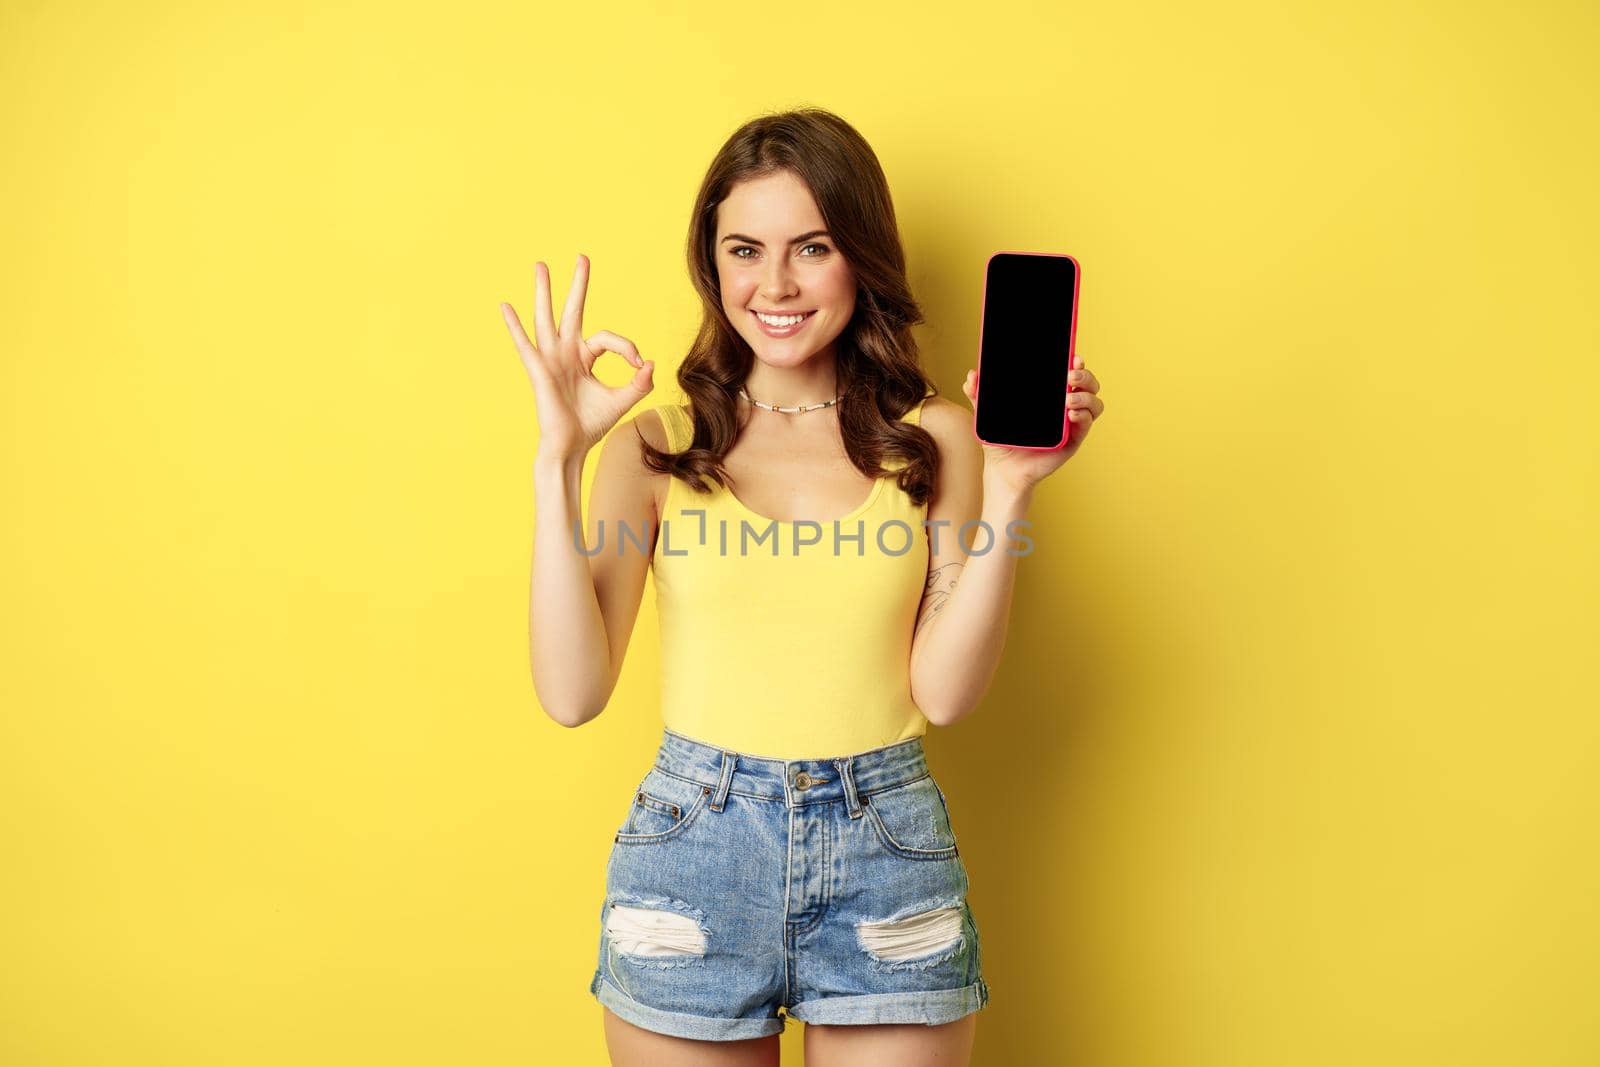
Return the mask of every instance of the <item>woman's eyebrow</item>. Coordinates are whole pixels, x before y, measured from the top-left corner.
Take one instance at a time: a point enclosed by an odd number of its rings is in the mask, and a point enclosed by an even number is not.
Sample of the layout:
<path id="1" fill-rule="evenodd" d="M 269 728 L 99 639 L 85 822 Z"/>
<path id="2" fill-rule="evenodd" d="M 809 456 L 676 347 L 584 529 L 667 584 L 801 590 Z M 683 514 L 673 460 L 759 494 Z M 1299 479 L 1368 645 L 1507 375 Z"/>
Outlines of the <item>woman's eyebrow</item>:
<path id="1" fill-rule="evenodd" d="M 724 236 L 721 241 L 738 240 L 743 241 L 756 246 L 765 247 L 763 242 L 749 236 L 735 233 Z M 826 230 L 813 230 L 792 239 L 789 243 L 794 244 L 819 236 L 830 236 Z"/>

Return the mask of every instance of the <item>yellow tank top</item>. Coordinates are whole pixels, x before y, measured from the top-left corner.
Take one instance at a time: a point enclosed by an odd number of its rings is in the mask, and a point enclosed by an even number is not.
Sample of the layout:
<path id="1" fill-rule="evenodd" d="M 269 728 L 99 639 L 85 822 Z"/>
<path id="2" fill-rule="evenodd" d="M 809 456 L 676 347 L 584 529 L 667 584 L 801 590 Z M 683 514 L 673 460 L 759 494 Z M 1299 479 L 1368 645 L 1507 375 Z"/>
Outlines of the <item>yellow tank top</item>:
<path id="1" fill-rule="evenodd" d="M 912 634 L 928 571 L 927 507 L 913 504 L 891 474 L 877 480 L 864 501 L 845 516 L 825 522 L 782 522 L 756 514 L 724 486 L 703 495 L 676 477 L 670 478 L 652 563 L 660 632 L 663 723 L 667 729 L 724 749 L 777 759 L 811 759 L 853 754 L 925 734 L 928 722 L 911 699 L 909 669 Z M 687 448 L 693 434 L 688 406 L 658 405 L 671 451 Z M 901 421 L 919 423 L 924 398 Z M 886 459 L 885 466 L 897 471 L 903 462 Z"/>

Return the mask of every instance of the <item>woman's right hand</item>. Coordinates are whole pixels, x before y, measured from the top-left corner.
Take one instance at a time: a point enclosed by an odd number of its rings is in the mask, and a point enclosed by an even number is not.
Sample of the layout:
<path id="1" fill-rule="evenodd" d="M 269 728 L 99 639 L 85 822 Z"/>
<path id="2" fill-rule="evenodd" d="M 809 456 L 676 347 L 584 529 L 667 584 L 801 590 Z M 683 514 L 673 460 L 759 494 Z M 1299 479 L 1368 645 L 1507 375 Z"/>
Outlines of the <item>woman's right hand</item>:
<path id="1" fill-rule="evenodd" d="M 553 318 L 548 267 L 541 261 L 536 263 L 535 321 L 537 345 L 530 341 L 511 305 L 502 302 L 502 312 L 534 389 L 540 454 L 560 460 L 584 457 L 633 406 L 653 389 L 653 361 L 644 361 L 632 341 L 617 334 L 601 330 L 586 340 L 582 333 L 582 316 L 589 272 L 589 259 L 580 253 L 559 329 Z M 591 373 L 596 359 L 607 350 L 622 355 L 637 371 L 627 384 L 616 387 L 606 386 Z"/>

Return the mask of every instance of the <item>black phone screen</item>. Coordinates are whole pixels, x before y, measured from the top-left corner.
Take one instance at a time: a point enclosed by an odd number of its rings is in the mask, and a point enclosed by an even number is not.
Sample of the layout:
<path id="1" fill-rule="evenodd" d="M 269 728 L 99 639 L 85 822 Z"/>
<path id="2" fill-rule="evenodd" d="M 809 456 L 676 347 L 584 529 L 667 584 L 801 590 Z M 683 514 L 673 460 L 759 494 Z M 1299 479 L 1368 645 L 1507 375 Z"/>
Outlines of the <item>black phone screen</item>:
<path id="1" fill-rule="evenodd" d="M 1067 430 L 1066 407 L 1067 380 L 1075 337 L 1080 266 L 1070 255 L 998 251 L 988 260 L 981 317 L 975 432 L 980 439 L 991 444 L 1051 450 L 1065 443 Z"/>

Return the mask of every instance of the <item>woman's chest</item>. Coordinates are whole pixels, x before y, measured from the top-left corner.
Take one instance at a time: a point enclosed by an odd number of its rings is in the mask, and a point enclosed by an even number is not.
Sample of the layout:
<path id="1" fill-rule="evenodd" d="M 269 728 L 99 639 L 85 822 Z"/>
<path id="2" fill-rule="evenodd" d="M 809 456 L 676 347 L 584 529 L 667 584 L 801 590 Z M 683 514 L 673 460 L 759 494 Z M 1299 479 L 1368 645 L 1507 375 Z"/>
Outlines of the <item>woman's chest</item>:
<path id="1" fill-rule="evenodd" d="M 789 523 L 801 521 L 825 522 L 852 514 L 873 494 L 877 481 L 862 474 L 851 462 L 836 434 L 807 436 L 762 433 L 754 428 L 747 428 L 721 461 L 731 483 L 722 490 L 754 518 Z M 657 516 L 662 515 L 670 476 L 657 478 L 656 492 Z"/>
<path id="2" fill-rule="evenodd" d="M 861 474 L 841 450 L 785 450 L 769 445 L 746 445 L 742 442 L 723 459 L 731 481 L 730 490 L 746 508 L 760 516 L 788 523 L 807 520 L 825 523 L 853 512 L 868 498 L 875 486 L 875 480 Z"/>

